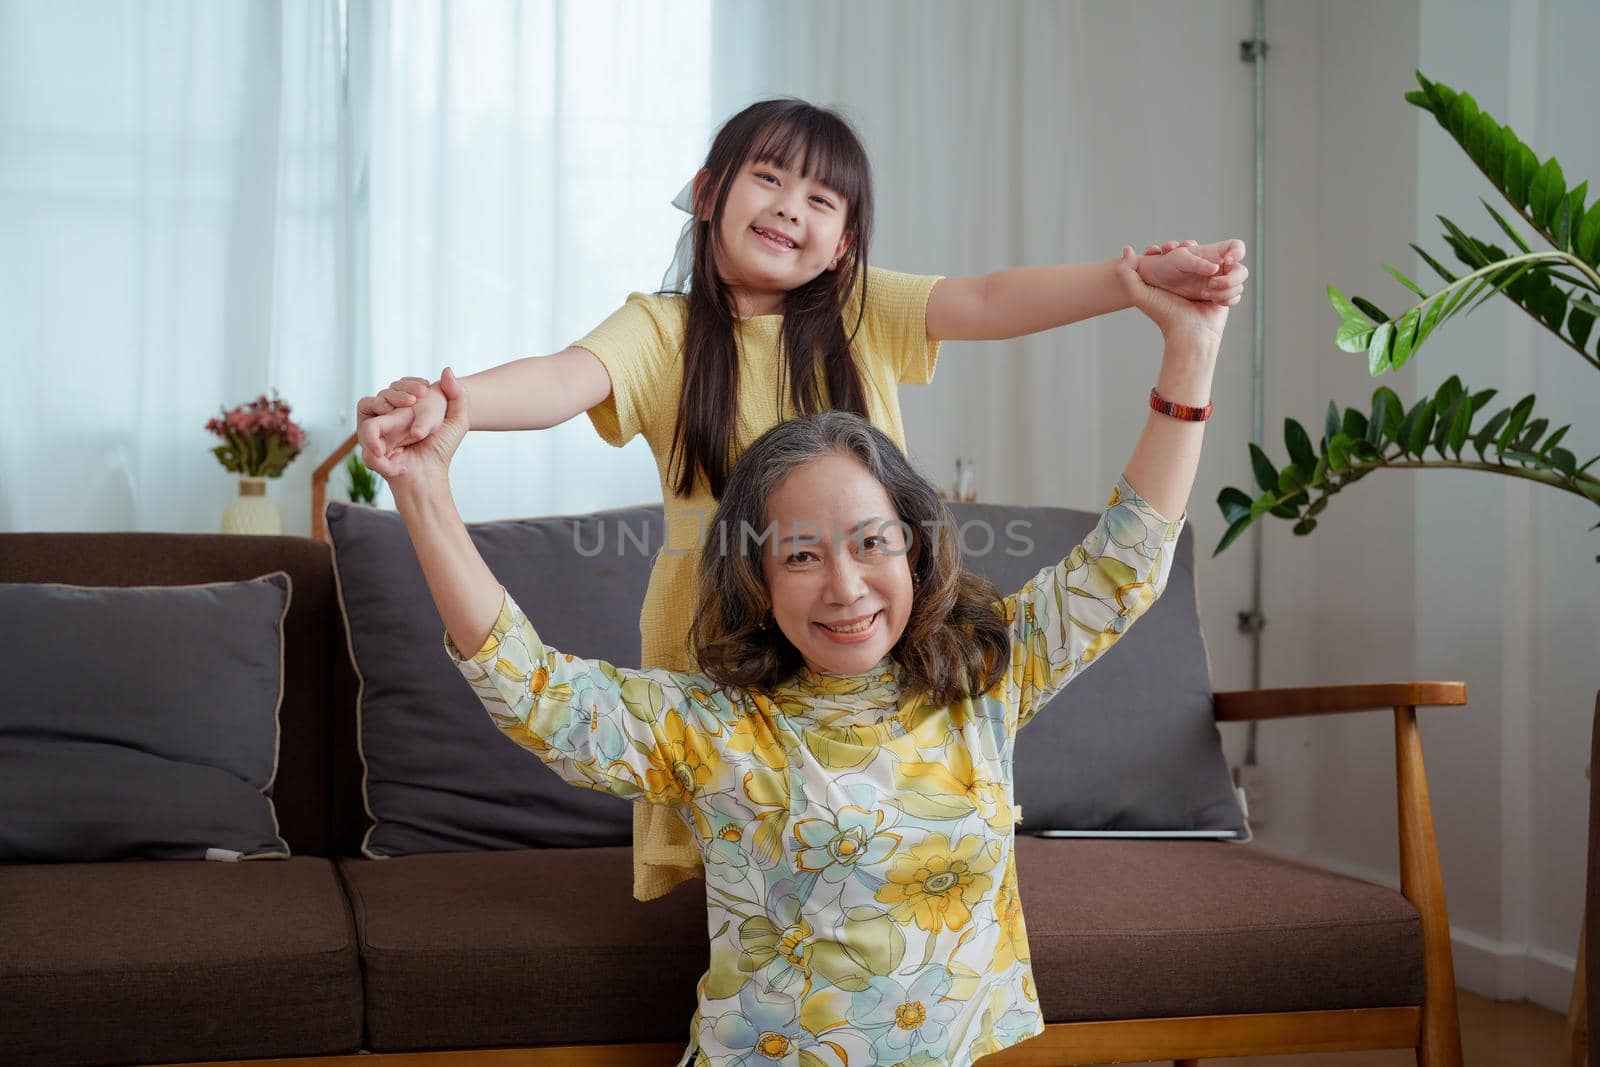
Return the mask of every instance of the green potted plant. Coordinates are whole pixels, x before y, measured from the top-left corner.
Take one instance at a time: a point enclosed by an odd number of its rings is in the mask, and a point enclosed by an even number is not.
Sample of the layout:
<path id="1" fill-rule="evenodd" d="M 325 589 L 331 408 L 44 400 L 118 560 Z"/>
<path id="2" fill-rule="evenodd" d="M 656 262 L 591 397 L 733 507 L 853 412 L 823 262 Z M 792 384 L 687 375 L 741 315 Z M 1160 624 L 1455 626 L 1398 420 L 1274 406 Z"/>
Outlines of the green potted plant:
<path id="1" fill-rule="evenodd" d="M 1463 268 L 1459 274 L 1417 245 L 1410 245 L 1444 283 L 1431 293 L 1390 265 L 1385 268 L 1416 300 L 1397 316 L 1358 296 L 1347 298 L 1330 284 L 1328 298 L 1341 319 L 1334 340 L 1342 351 L 1366 354 L 1373 378 L 1402 367 L 1445 320 L 1474 310 L 1497 295 L 1509 299 L 1598 371 L 1600 352 L 1589 350 L 1600 305 L 1600 201 L 1585 208 L 1588 181 L 1569 189 L 1557 158 L 1542 162 L 1511 130 L 1480 110 L 1471 96 L 1416 73 L 1421 89 L 1407 93 L 1407 101 L 1430 112 L 1546 247 L 1537 251 L 1509 220 L 1486 201 L 1484 206 L 1511 249 L 1468 234 L 1443 215 L 1444 239 Z M 1592 471 L 1600 453 L 1580 463 L 1567 438 L 1572 426 L 1553 427 L 1537 414 L 1534 394 L 1491 411 L 1495 388 L 1474 389 L 1454 376 L 1407 407 L 1393 390 L 1380 385 L 1365 410 L 1330 402 L 1317 441 L 1297 419 L 1285 419 L 1286 464 L 1280 468 L 1256 443 L 1249 446 L 1256 492 L 1227 486 L 1217 499 L 1228 527 L 1215 551 L 1219 554 L 1255 522 L 1268 514 L 1293 522 L 1295 535 L 1311 534 L 1333 495 L 1379 469 L 1470 469 L 1529 480 L 1600 506 L 1600 479 Z"/>
<path id="2" fill-rule="evenodd" d="M 349 479 L 348 495 L 351 502 L 370 505 L 375 502 L 379 487 L 378 477 L 362 462 L 359 452 L 351 452 L 345 464 L 345 469 Z"/>

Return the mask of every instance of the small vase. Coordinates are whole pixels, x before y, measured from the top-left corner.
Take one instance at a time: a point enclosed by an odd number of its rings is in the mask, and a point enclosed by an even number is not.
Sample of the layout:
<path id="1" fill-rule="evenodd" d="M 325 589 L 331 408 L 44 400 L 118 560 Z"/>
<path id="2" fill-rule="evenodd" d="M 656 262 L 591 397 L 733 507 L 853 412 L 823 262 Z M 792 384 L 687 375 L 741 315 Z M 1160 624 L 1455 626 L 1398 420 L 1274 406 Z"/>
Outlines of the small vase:
<path id="1" fill-rule="evenodd" d="M 278 535 L 282 533 L 281 516 L 276 504 L 266 495 L 266 479 L 259 477 L 241 476 L 239 483 L 239 495 L 227 505 L 222 517 L 221 529 L 223 533 L 269 535 Z"/>

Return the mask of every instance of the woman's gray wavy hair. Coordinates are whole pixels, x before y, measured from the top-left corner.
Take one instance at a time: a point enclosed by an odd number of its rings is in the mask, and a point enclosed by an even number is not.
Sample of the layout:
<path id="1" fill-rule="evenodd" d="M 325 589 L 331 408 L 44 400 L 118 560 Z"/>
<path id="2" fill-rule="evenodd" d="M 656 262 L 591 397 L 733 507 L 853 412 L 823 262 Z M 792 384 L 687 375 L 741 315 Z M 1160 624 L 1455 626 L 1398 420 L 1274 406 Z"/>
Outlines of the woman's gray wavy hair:
<path id="1" fill-rule="evenodd" d="M 902 526 L 912 536 L 907 555 L 916 590 L 905 631 L 890 653 L 901 669 L 905 689 L 924 692 L 929 700 L 942 705 L 991 690 L 1009 668 L 1010 638 L 994 585 L 963 568 L 953 517 L 933 486 L 915 470 L 894 442 L 867 420 L 850 412 L 826 411 L 781 422 L 757 439 L 744 453 L 729 476 L 702 550 L 697 609 L 689 637 L 699 669 L 720 685 L 769 692 L 798 672 L 804 660 L 778 627 L 769 624 L 770 600 L 760 560 L 767 520 L 767 502 L 780 483 L 797 468 L 830 454 L 846 454 L 858 460 L 886 490 Z"/>

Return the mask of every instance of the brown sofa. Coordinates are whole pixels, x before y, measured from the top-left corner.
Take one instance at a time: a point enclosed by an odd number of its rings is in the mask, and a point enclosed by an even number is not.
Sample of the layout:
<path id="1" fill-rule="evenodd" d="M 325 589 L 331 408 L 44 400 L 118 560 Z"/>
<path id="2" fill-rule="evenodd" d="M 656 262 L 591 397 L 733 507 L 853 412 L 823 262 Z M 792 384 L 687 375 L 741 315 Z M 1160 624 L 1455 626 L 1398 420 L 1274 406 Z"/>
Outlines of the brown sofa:
<path id="1" fill-rule="evenodd" d="M 627 848 L 436 854 L 381 860 L 359 858 L 365 824 L 354 716 L 356 681 L 348 658 L 328 546 L 303 538 L 157 534 L 0 534 L 0 581 L 132 586 L 236 580 L 283 568 L 293 577 L 276 810 L 294 859 L 243 863 L 164 861 L 0 866 L 0 1060 L 8 1064 L 148 1063 L 343 1056 L 361 1051 L 460 1050 L 438 1063 L 472 1063 L 483 1048 L 531 1048 L 517 1063 L 672 1064 L 681 1048 L 706 954 L 703 902 L 694 884 L 650 905 L 632 901 Z M 991 1062 L 1058 1064 L 1412 1046 L 1426 1067 L 1460 1064 L 1447 924 L 1414 718 L 1416 705 L 1464 703 L 1459 683 L 1397 684 L 1215 695 L 1219 720 L 1394 707 L 1405 895 L 1228 843 L 1197 841 L 1019 839 L 1019 879 L 1047 1033 Z"/>

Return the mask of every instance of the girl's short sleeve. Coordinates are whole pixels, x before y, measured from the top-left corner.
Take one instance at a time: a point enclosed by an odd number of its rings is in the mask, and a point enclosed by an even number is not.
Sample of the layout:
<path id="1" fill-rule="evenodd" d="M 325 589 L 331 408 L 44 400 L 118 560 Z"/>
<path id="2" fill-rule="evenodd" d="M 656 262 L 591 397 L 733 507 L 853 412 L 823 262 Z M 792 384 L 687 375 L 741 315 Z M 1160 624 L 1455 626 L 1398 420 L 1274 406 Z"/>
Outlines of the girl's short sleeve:
<path id="1" fill-rule="evenodd" d="M 897 382 L 908 384 L 928 384 L 933 378 L 940 342 L 929 337 L 927 331 L 927 306 L 930 293 L 942 276 L 909 274 L 869 267 L 866 279 L 866 311 L 858 341 L 863 351 L 869 356 L 888 361 L 895 368 Z M 854 321 L 846 315 L 846 327 L 852 326 Z"/>
<path id="2" fill-rule="evenodd" d="M 678 355 L 682 338 L 681 313 L 672 298 L 636 293 L 620 308 L 572 346 L 592 352 L 604 366 L 611 380 L 611 395 L 587 412 L 597 432 L 607 443 L 619 447 L 641 432 L 649 438 L 657 427 L 668 373 Z M 676 388 L 669 399 L 676 401 Z"/>

